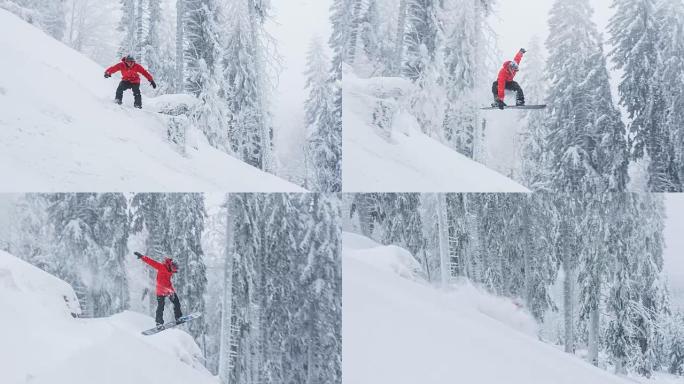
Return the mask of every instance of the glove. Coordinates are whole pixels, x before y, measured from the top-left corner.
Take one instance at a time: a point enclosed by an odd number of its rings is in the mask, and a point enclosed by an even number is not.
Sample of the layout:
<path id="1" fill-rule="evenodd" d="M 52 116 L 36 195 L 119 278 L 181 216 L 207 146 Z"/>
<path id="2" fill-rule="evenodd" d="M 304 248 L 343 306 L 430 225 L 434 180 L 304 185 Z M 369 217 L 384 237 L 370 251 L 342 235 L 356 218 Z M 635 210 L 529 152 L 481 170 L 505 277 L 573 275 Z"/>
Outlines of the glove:
<path id="1" fill-rule="evenodd" d="M 527 51 L 526 49 L 522 48 L 520 50 L 521 53 L 525 54 Z"/>
<path id="2" fill-rule="evenodd" d="M 104 78 L 110 78 L 111 76 L 111 74 L 110 74 L 106 72 L 105 71 Z"/>
<path id="3" fill-rule="evenodd" d="M 500 110 L 504 110 L 504 109 L 506 105 L 504 101 L 502 100 L 497 100 L 497 106 Z"/>
<path id="4" fill-rule="evenodd" d="M 154 80 L 152 80 L 151 82 L 150 80 L 150 84 L 154 90 L 155 88 L 156 90 L 157 86 Z"/>
<path id="5" fill-rule="evenodd" d="M 138 252 L 134 252 L 134 253 L 138 258 L 139 259 L 143 257 L 143 256 L 142 254 Z"/>

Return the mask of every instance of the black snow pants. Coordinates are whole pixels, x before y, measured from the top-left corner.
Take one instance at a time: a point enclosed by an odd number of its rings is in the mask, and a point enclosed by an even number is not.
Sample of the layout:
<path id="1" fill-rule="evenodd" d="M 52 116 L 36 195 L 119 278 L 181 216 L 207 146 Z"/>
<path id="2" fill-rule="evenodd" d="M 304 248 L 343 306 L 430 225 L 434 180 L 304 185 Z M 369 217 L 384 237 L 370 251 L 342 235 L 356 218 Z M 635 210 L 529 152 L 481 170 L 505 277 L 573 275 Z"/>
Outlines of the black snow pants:
<path id="1" fill-rule="evenodd" d="M 166 297 L 168 297 L 172 303 L 174 308 L 174 314 L 175 320 L 178 320 L 182 315 L 179 298 L 176 293 L 174 293 L 167 296 L 157 296 L 156 322 L 157 325 L 164 324 L 163 313 L 164 313 L 165 301 Z"/>
<path id="2" fill-rule="evenodd" d="M 142 107 L 142 98 L 140 90 L 140 83 L 133 83 L 126 81 L 121 81 L 116 91 L 115 100 L 120 103 L 123 98 L 123 92 L 129 89 L 132 89 L 134 96 L 134 106 L 140 108 Z"/>
<path id="3" fill-rule="evenodd" d="M 516 81 L 512 81 L 510 82 L 506 82 L 505 87 L 506 90 L 515 91 L 516 93 L 516 102 L 519 104 L 524 104 L 525 100 L 523 89 L 521 87 Z M 492 91 L 494 98 L 495 102 L 499 100 L 498 95 L 498 81 L 495 81 L 492 86 Z"/>

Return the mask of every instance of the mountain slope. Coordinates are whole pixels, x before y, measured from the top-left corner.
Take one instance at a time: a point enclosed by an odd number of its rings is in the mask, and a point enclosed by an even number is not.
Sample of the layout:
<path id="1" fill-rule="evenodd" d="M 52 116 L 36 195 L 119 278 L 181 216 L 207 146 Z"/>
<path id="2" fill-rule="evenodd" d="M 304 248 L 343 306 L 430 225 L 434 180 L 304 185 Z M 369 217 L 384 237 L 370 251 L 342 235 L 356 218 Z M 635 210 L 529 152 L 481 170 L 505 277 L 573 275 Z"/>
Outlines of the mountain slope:
<path id="1" fill-rule="evenodd" d="M 187 133 L 188 144 L 183 155 L 168 141 L 165 116 L 147 111 L 133 110 L 130 90 L 124 96 L 125 107 L 116 106 L 112 101 L 120 76 L 103 79 L 104 68 L 6 11 L 0 9 L 0 74 L 0 145 L 0 176 L 5 182 L 0 185 L 0 192 L 27 191 L 207 191 L 298 191 L 302 189 L 273 175 L 265 173 L 211 147 L 194 128 Z M 143 97 L 143 104 L 147 108 L 154 103 L 151 99 Z M 142 89 L 149 87 L 144 80 Z"/>
<path id="2" fill-rule="evenodd" d="M 528 192 L 524 187 L 504 176 L 456 152 L 421 132 L 417 123 L 398 101 L 411 85 L 407 81 L 396 78 L 359 79 L 348 67 L 344 74 L 343 90 L 344 116 L 343 147 L 344 158 L 343 179 L 345 192 Z M 378 108 L 396 108 L 397 113 L 384 131 L 377 129 L 378 121 L 384 118 Z"/>
<path id="3" fill-rule="evenodd" d="M 383 247 L 357 235 L 345 234 L 343 256 L 343 330 L 344 338 L 343 359 L 344 383 L 355 384 L 389 383 L 396 384 L 450 384 L 454 383 L 505 384 L 626 384 L 627 382 L 536 339 L 533 319 L 510 302 L 501 298 L 493 297 L 469 287 L 461 287 L 451 292 L 439 290 L 421 281 L 419 277 L 406 274 L 408 264 L 395 247 Z"/>
<path id="4" fill-rule="evenodd" d="M 0 251 L 0 308 L 8 309 L 0 318 L 0 361 L 2 365 L 0 372 L 0 382 L 10 384 L 30 383 L 73 384 L 106 383 L 116 384 L 127 383 L 183 383 L 216 384 L 217 380 L 200 364 L 201 352 L 190 335 L 178 329 L 168 330 L 154 336 L 144 336 L 139 333 L 155 323 L 152 318 L 134 312 L 124 312 L 108 318 L 90 319 L 73 318 L 81 312 L 74 292 L 67 283 L 7 253 Z"/>

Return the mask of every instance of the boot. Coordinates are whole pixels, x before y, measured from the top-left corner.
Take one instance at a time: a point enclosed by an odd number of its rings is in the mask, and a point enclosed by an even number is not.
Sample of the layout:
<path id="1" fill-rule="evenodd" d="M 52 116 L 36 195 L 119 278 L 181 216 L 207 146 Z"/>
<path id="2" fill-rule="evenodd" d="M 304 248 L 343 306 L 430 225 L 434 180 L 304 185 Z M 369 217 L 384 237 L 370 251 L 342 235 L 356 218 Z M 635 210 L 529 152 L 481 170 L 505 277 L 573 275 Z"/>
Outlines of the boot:
<path id="1" fill-rule="evenodd" d="M 516 100 L 516 106 L 525 106 L 525 100 L 523 99 L 520 99 Z"/>
<path id="2" fill-rule="evenodd" d="M 122 105 L 122 100 L 120 99 L 115 99 L 115 103 L 119 105 Z"/>

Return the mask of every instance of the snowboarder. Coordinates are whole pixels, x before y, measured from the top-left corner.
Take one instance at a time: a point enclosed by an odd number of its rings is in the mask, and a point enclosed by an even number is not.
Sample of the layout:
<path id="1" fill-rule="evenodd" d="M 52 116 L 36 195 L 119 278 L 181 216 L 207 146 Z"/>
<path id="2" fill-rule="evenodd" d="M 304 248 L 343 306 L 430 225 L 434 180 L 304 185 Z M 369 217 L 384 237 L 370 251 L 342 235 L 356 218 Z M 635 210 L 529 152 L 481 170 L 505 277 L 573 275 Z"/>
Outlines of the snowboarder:
<path id="1" fill-rule="evenodd" d="M 516 91 L 516 106 L 525 106 L 525 100 L 523 90 L 517 82 L 513 81 L 519 69 L 519 65 L 524 55 L 527 51 L 523 48 L 521 48 L 515 57 L 513 61 L 505 61 L 502 68 L 499 72 L 497 81 L 494 82 L 492 86 L 492 91 L 494 98 L 494 103 L 491 105 L 502 110 L 507 106 L 504 101 L 505 95 L 505 90 Z"/>
<path id="2" fill-rule="evenodd" d="M 182 316 L 179 298 L 174 289 L 171 281 L 172 275 L 178 272 L 178 265 L 170 258 L 165 258 L 163 263 L 158 262 L 138 252 L 133 252 L 137 257 L 157 271 L 156 284 L 157 305 L 156 312 L 156 324 L 158 328 L 163 327 L 164 323 L 163 315 L 166 297 L 172 302 L 174 309 L 174 316 L 177 323 Z"/>
<path id="3" fill-rule="evenodd" d="M 114 65 L 106 70 L 104 76 L 106 78 L 110 78 L 112 74 L 121 71 L 122 75 L 122 79 L 116 91 L 115 97 L 115 101 L 118 105 L 122 104 L 123 94 L 124 90 L 132 89 L 134 96 L 134 107 L 138 108 L 142 108 L 142 98 L 140 90 L 140 79 L 139 74 L 141 74 L 149 81 L 154 90 L 157 86 L 153 78 L 147 70 L 141 65 L 137 63 L 132 55 L 128 55 L 121 59 L 121 62 Z"/>

